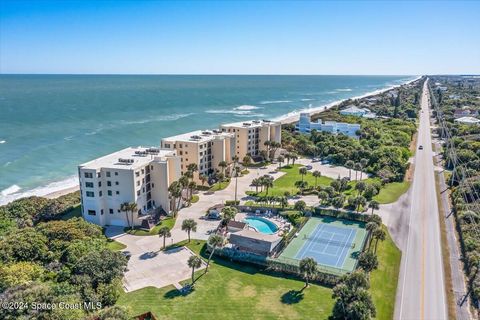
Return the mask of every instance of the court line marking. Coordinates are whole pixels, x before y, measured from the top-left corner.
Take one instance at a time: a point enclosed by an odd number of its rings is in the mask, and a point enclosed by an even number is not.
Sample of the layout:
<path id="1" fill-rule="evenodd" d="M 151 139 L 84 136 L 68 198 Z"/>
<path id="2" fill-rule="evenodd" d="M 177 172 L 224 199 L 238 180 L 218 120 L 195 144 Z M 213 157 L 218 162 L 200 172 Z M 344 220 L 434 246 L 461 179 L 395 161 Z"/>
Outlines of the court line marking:
<path id="1" fill-rule="evenodd" d="M 339 267 L 338 264 L 341 257 L 343 257 L 342 265 L 342 267 L 345 260 L 346 256 L 343 256 L 344 250 L 348 247 L 345 247 L 347 246 L 343 247 L 341 252 L 338 258 L 337 259 L 335 266 L 335 267 Z M 348 241 L 351 237 L 353 231 L 355 231 L 355 229 L 350 229 L 350 232 L 347 238 Z M 347 251 L 348 253 L 348 250 Z"/>
<path id="2" fill-rule="evenodd" d="M 307 241 L 307 242 L 303 244 L 296 256 L 297 260 L 298 258 L 303 259 L 306 253 L 307 252 L 308 252 L 313 242 L 314 241 Z M 317 234 L 318 236 L 317 232 L 318 230 L 322 230 L 324 226 L 324 224 L 321 224 L 317 225 L 311 234 L 314 234 L 314 239 Z"/>

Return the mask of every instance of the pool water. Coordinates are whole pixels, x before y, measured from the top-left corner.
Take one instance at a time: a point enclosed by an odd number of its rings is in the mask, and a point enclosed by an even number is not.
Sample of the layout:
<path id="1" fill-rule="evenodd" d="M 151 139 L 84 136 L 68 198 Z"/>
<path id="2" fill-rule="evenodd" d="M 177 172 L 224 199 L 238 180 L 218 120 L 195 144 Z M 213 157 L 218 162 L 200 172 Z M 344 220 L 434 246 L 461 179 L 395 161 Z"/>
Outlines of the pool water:
<path id="1" fill-rule="evenodd" d="M 278 231 L 278 227 L 274 223 L 266 219 L 258 217 L 252 217 L 250 218 L 245 218 L 243 222 L 247 223 L 249 226 L 260 232 L 264 234 L 273 234 Z"/>

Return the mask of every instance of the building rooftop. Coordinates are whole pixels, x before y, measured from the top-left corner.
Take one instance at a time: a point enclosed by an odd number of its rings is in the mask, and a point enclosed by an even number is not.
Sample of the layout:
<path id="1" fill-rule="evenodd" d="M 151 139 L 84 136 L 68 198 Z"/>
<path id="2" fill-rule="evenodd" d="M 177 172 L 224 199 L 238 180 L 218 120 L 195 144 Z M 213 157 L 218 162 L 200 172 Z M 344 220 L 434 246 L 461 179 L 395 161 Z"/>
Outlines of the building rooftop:
<path id="1" fill-rule="evenodd" d="M 454 120 L 457 122 L 472 124 L 476 124 L 480 123 L 480 120 L 476 118 L 472 117 L 462 117 Z"/>
<path id="2" fill-rule="evenodd" d="M 169 137 L 162 139 L 162 141 L 172 141 L 193 142 L 202 143 L 220 137 L 228 137 L 233 135 L 231 133 L 223 132 L 217 129 L 212 130 L 198 130 Z"/>
<path id="3" fill-rule="evenodd" d="M 350 105 L 345 108 L 346 109 L 341 110 L 341 112 L 353 113 L 362 112 L 371 112 L 367 109 L 365 108 L 360 108 L 354 105 Z"/>
<path id="4" fill-rule="evenodd" d="M 252 239 L 259 240 L 259 241 L 272 242 L 278 241 L 280 237 L 276 234 L 266 234 L 259 232 L 247 229 L 243 229 L 235 233 L 232 233 L 232 235 L 239 236 Z"/>
<path id="5" fill-rule="evenodd" d="M 268 120 L 251 120 L 247 121 L 244 121 L 232 123 L 224 124 L 221 125 L 221 127 L 228 127 L 247 128 L 253 128 L 260 127 L 267 124 L 274 124 L 272 125 L 280 124 L 279 122 Z"/>
<path id="6" fill-rule="evenodd" d="M 175 152 L 171 150 L 161 149 L 157 147 L 129 147 L 110 154 L 85 163 L 79 166 L 83 169 L 97 169 L 104 168 L 127 169 L 135 169 L 143 166 L 157 159 L 168 156 L 174 156 Z"/>

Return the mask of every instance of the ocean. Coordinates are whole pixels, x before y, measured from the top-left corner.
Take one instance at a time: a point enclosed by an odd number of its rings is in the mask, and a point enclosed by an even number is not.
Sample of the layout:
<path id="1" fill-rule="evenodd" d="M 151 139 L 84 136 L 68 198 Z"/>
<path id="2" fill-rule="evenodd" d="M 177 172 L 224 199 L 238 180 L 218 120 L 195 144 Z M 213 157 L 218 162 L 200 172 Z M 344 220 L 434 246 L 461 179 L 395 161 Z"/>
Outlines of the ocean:
<path id="1" fill-rule="evenodd" d="M 154 75 L 0 75 L 0 205 L 22 196 L 46 194 L 77 185 L 77 165 L 127 146 L 159 146 L 160 138 L 198 129 L 216 128 L 221 123 L 254 119 L 279 119 L 293 113 L 400 84 L 416 77 L 413 76 L 250 76 Z"/>

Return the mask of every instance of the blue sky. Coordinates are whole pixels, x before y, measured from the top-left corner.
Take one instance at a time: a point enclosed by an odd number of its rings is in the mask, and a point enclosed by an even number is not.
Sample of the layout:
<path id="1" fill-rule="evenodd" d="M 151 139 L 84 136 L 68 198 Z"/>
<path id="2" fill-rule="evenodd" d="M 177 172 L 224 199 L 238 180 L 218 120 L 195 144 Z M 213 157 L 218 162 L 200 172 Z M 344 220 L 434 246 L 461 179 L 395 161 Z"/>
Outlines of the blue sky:
<path id="1" fill-rule="evenodd" d="M 358 1 L 318 2 L 233 2 L 95 1 L 0 1 L 0 73 L 101 73 L 166 74 L 401 74 L 480 73 L 480 2 L 430 2 L 424 1 L 398 2 L 362 2 Z"/>

